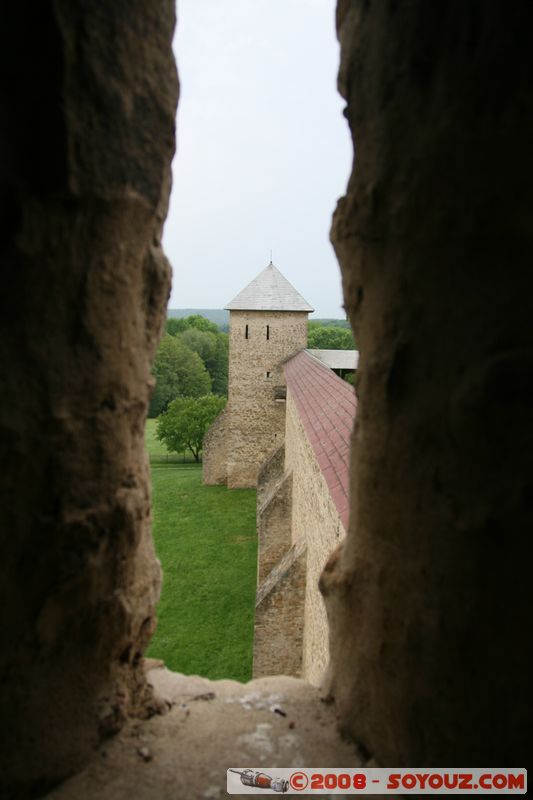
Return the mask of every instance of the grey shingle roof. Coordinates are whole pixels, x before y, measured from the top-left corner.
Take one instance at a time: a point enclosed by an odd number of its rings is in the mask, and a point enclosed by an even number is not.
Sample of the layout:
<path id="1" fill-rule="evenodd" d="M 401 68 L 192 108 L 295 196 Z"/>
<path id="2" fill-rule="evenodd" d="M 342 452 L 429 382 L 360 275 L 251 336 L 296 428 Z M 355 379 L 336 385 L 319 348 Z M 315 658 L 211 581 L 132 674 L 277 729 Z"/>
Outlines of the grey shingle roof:
<path id="1" fill-rule="evenodd" d="M 268 310 L 312 312 L 314 310 L 271 262 L 267 267 L 230 302 L 225 308 L 229 310 Z"/>

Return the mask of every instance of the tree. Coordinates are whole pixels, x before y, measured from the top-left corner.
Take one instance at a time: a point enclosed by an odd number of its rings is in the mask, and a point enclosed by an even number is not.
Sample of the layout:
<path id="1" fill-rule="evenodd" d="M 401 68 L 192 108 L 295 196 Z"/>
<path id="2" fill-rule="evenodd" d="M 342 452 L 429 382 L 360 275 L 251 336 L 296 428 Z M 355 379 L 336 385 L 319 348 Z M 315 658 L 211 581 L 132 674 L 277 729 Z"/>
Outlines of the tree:
<path id="1" fill-rule="evenodd" d="M 344 374 L 344 380 L 350 384 L 355 387 L 356 386 L 357 374 L 354 370 L 353 372 L 348 372 Z"/>
<path id="2" fill-rule="evenodd" d="M 173 317 L 167 318 L 166 325 L 166 333 L 170 335 L 174 336 L 186 330 L 187 326 L 185 318 L 180 318 Z"/>
<path id="3" fill-rule="evenodd" d="M 186 329 L 183 333 L 179 334 L 180 341 L 199 355 L 209 372 L 208 362 L 214 358 L 216 350 L 216 334 L 198 329 L 199 328 L 191 327 Z"/>
<path id="4" fill-rule="evenodd" d="M 217 324 L 198 314 L 194 314 L 186 317 L 179 318 L 173 317 L 167 318 L 166 327 L 166 332 L 171 335 L 175 335 L 183 332 L 191 328 L 206 332 L 217 334 L 219 330 Z"/>
<path id="5" fill-rule="evenodd" d="M 228 386 L 228 337 L 227 333 L 219 331 L 216 324 L 200 315 L 191 315 L 184 318 L 168 318 L 166 327 L 167 333 L 180 339 L 185 345 L 198 354 L 203 361 L 211 379 L 211 391 L 215 394 L 227 396 Z"/>
<path id="6" fill-rule="evenodd" d="M 201 357 L 210 376 L 212 384 L 211 389 L 214 394 L 227 395 L 228 369 L 228 334 L 219 333 L 215 334 L 192 327 L 179 334 L 179 340 Z"/>
<path id="7" fill-rule="evenodd" d="M 176 337 L 167 334 L 160 340 L 152 371 L 156 379 L 156 384 L 151 400 L 149 412 L 149 417 L 157 417 L 166 410 L 170 402 L 177 397 L 198 397 L 207 394 L 211 388 L 211 379 L 201 358 Z"/>
<path id="8" fill-rule="evenodd" d="M 212 363 L 206 364 L 212 380 L 212 390 L 214 394 L 227 396 L 228 390 L 228 371 L 229 349 L 229 337 L 227 333 L 220 332 L 217 336 L 215 356 Z"/>
<path id="9" fill-rule="evenodd" d="M 308 347 L 312 349 L 329 349 L 346 350 L 355 349 L 355 344 L 351 330 L 335 326 L 326 326 L 319 323 L 311 322 L 308 325 Z"/>
<path id="10" fill-rule="evenodd" d="M 199 314 L 190 315 L 185 318 L 186 326 L 188 328 L 195 328 L 201 331 L 214 333 L 214 334 L 218 333 L 218 328 L 217 324 Z"/>
<path id="11" fill-rule="evenodd" d="M 168 450 L 172 452 L 183 452 L 186 448 L 190 450 L 197 462 L 201 459 L 199 457 L 202 449 L 203 439 L 209 427 L 224 407 L 226 403 L 226 398 L 210 394 L 202 397 L 194 398 L 178 398 L 171 402 L 166 412 L 159 417 L 156 428 L 156 437 L 165 444 Z"/>

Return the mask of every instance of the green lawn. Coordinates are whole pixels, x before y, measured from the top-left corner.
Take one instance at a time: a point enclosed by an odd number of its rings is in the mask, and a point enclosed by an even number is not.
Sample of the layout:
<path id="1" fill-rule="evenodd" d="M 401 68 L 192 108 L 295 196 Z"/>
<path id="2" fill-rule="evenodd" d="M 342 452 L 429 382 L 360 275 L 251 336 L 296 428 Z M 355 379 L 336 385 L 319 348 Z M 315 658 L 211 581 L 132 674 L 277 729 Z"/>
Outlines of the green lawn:
<path id="1" fill-rule="evenodd" d="M 162 595 L 158 608 L 158 627 L 146 656 L 163 659 L 170 669 L 191 674 L 199 674 L 212 679 L 230 678 L 246 682 L 251 676 L 256 574 L 255 490 L 229 490 L 220 486 L 201 486 L 201 466 L 193 464 L 152 463 L 153 533 L 157 554 L 162 564 L 164 574 Z M 162 448 L 154 438 L 152 425 L 147 428 L 147 446 L 152 455 L 165 455 L 151 452 L 152 447 Z"/>

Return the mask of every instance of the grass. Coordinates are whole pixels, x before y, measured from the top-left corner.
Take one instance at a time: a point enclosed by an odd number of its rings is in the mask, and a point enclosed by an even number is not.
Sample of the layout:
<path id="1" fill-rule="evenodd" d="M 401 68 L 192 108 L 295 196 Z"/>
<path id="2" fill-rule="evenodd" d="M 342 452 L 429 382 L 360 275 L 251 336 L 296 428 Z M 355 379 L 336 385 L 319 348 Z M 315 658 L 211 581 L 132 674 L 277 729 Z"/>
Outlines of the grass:
<path id="1" fill-rule="evenodd" d="M 156 463 L 152 461 L 153 531 L 156 550 L 164 572 L 162 595 L 158 607 L 158 627 L 146 656 L 163 659 L 170 669 L 190 674 L 199 674 L 212 679 L 229 678 L 245 681 L 251 678 L 256 575 L 255 489 L 228 490 L 221 486 L 203 486 L 201 482 L 201 466 L 194 464 Z M 153 426 L 147 427 L 147 445 L 149 454 L 161 457 L 165 453 L 152 452 L 152 447 L 162 448 L 153 435 Z"/>

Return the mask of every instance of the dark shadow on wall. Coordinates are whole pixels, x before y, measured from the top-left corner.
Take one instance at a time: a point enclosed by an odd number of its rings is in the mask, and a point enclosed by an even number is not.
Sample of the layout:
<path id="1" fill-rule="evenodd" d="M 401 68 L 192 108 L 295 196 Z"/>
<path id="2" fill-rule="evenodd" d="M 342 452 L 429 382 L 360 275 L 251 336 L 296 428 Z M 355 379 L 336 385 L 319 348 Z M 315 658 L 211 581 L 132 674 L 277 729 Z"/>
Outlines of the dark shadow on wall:
<path id="1" fill-rule="evenodd" d="M 531 92 L 530 6 L 524 2 L 453 2 L 437 6 L 420 0 L 400 9 L 391 1 L 339 1 L 338 24 L 342 51 L 340 84 L 357 150 L 357 168 L 335 215 L 332 236 L 342 269 L 345 299 L 361 354 L 351 491 L 351 530 L 342 554 L 331 562 L 324 577 L 333 647 L 330 683 L 343 730 L 383 764 L 524 763 L 531 720 L 529 664 L 523 644 L 529 616 L 529 537 L 532 526 L 531 481 L 533 448 L 530 407 L 532 363 Z M 142 670 L 142 653 L 152 633 L 159 578 L 149 528 L 149 482 L 142 435 L 150 386 L 150 362 L 162 325 L 170 278 L 159 239 L 167 205 L 177 87 L 171 48 L 174 13 L 172 2 L 88 3 L 62 1 L 33 8 L 31 26 L 19 6 L 3 10 L 1 165 L 4 177 L 1 205 L 3 288 L 0 294 L 2 415 L 0 608 L 2 612 L 0 715 L 5 736 L 0 765 L 3 794 L 29 796 L 79 770 L 102 740 L 117 732 L 128 716 L 152 714 L 155 704 Z"/>

